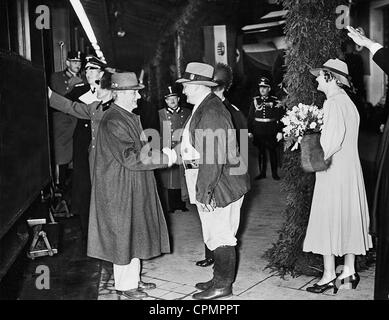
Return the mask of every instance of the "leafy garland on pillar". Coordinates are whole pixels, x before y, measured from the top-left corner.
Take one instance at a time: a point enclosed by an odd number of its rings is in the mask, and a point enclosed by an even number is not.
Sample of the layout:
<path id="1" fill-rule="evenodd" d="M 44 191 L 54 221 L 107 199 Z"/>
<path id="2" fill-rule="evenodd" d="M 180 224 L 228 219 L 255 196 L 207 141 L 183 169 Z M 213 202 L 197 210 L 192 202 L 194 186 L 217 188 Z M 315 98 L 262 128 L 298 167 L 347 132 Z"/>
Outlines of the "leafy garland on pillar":
<path id="1" fill-rule="evenodd" d="M 203 38 L 202 27 L 208 25 L 230 23 L 235 23 L 236 11 L 239 1 L 235 0 L 225 0 L 221 2 L 198 0 L 188 0 L 187 4 L 177 19 L 161 38 L 157 46 L 156 52 L 152 60 L 151 65 L 156 69 L 160 69 L 159 76 L 155 81 L 155 85 L 153 89 L 154 100 L 159 98 L 157 93 L 162 85 L 166 84 L 169 65 L 172 61 L 174 54 L 170 49 L 174 42 L 174 37 L 178 34 L 180 35 L 182 50 L 182 55 L 180 61 L 181 70 L 185 68 L 186 64 L 192 61 L 203 61 Z"/>
<path id="2" fill-rule="evenodd" d="M 204 3 L 204 1 L 198 0 L 189 0 L 188 3 L 183 10 L 181 14 L 177 19 L 175 23 L 163 34 L 158 44 L 153 58 L 151 64 L 157 72 L 154 76 L 154 84 L 153 89 L 151 93 L 153 101 L 158 102 L 160 99 L 161 94 L 160 93 L 163 87 L 163 85 L 167 83 L 164 75 L 169 66 L 168 60 L 166 56 L 169 52 L 168 48 L 170 43 L 168 43 L 174 41 L 172 37 L 178 32 L 182 35 L 184 31 L 191 23 L 196 17 L 201 7 Z"/>
<path id="3" fill-rule="evenodd" d="M 322 107 L 325 96 L 317 91 L 315 79 L 309 72 L 310 67 L 321 66 L 327 59 L 339 57 L 342 38 L 341 30 L 337 29 L 335 22 L 337 18 L 336 11 L 337 6 L 345 2 L 341 0 L 283 0 L 283 7 L 288 11 L 285 29 L 286 37 L 291 46 L 287 51 L 285 59 L 287 70 L 284 80 L 289 94 L 285 102 L 289 109 L 298 103 L 309 104 L 313 103 Z M 314 275 L 320 274 L 322 269 L 322 256 L 309 253 L 303 253 L 302 248 L 309 217 L 314 184 L 314 174 L 308 174 L 303 172 L 300 165 L 300 153 L 296 151 L 286 151 L 283 164 L 285 175 L 282 188 L 286 195 L 286 207 L 284 214 L 286 220 L 279 232 L 278 241 L 264 254 L 269 260 L 268 268 L 278 271 L 282 277 L 289 272 L 293 276 L 301 274 Z"/>

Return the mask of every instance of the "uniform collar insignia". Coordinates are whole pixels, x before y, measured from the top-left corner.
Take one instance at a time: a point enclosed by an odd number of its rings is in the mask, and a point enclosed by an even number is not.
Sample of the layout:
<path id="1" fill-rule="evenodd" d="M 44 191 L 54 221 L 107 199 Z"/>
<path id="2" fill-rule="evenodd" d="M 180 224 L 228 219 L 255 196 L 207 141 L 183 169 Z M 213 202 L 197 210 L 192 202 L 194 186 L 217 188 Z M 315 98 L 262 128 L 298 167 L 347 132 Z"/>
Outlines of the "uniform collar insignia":
<path id="1" fill-rule="evenodd" d="M 167 111 L 172 114 L 177 113 L 179 113 L 181 110 L 180 106 L 179 108 L 178 106 L 176 110 L 175 110 L 169 107 L 167 107 Z"/>
<path id="2" fill-rule="evenodd" d="M 101 104 L 102 108 L 102 111 L 106 111 L 110 106 L 113 101 L 113 99 L 111 99 L 103 103 L 101 100 L 100 103 L 97 105 L 96 110 L 100 107 Z"/>
<path id="3" fill-rule="evenodd" d="M 78 74 L 75 74 L 75 75 L 72 73 L 67 69 L 65 69 L 64 74 L 69 78 L 71 78 L 75 76 L 78 76 Z"/>

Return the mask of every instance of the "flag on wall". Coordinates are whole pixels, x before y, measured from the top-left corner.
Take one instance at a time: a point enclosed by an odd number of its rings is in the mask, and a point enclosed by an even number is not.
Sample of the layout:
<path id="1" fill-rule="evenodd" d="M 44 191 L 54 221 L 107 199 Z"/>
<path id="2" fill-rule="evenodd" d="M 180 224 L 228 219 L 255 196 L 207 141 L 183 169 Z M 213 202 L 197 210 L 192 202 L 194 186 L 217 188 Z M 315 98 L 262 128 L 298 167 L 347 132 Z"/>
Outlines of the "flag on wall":
<path id="1" fill-rule="evenodd" d="M 213 26 L 207 26 L 203 27 L 204 37 L 204 62 L 209 64 L 214 65 L 219 62 L 225 63 L 231 66 L 235 65 L 236 61 L 235 36 L 235 32 L 229 28 L 225 25 L 217 25 Z"/>

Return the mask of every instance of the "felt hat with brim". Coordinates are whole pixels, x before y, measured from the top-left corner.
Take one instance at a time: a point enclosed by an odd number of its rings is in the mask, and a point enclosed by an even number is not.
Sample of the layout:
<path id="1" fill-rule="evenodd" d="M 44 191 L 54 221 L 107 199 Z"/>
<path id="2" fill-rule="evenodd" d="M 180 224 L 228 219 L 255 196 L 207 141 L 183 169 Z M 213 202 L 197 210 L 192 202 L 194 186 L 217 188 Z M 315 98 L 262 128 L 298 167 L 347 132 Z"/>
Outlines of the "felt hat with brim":
<path id="1" fill-rule="evenodd" d="M 121 73 L 114 73 L 112 76 L 112 80 L 111 89 L 116 90 L 136 90 L 143 89 L 145 86 L 142 84 L 140 84 L 136 75 L 134 72 L 123 72 Z"/>
<path id="2" fill-rule="evenodd" d="M 214 67 L 205 63 L 191 62 L 186 67 L 185 72 L 182 78 L 175 81 L 178 83 L 182 83 L 193 84 L 204 85 L 210 87 L 214 87 L 219 85 L 213 81 Z"/>
<path id="3" fill-rule="evenodd" d="M 337 58 L 335 59 L 330 59 L 326 62 L 324 63 L 322 67 L 310 69 L 310 73 L 317 77 L 319 74 L 321 70 L 326 70 L 332 72 L 337 79 L 338 80 L 343 84 L 349 87 L 350 87 L 349 76 L 348 68 L 346 63 Z"/>

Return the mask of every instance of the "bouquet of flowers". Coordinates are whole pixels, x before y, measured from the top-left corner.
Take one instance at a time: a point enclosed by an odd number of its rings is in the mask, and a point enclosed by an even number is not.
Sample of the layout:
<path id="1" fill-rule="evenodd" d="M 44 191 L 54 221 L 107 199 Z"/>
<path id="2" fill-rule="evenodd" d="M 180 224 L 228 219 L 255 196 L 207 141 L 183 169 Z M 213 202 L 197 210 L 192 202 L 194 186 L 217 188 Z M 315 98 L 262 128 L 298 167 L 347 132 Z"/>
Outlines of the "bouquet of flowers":
<path id="1" fill-rule="evenodd" d="M 285 141 L 285 150 L 292 146 L 291 150 L 293 151 L 297 149 L 302 139 L 305 134 L 316 133 L 320 132 L 323 124 L 323 111 L 314 105 L 306 105 L 299 102 L 298 106 L 294 106 L 291 110 L 288 110 L 285 116 L 280 120 L 285 126 L 283 129 L 283 133 Z"/>

